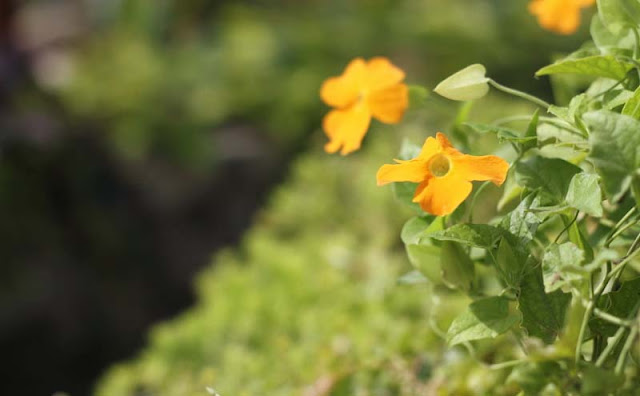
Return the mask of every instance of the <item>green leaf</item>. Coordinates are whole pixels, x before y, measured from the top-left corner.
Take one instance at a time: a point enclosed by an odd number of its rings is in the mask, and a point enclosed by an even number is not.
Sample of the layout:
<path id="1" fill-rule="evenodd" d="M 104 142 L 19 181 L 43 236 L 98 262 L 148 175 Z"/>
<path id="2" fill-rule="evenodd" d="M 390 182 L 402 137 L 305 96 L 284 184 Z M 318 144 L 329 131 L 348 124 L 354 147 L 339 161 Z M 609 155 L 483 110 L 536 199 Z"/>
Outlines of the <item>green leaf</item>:
<path id="1" fill-rule="evenodd" d="M 553 144 L 545 145 L 539 149 L 538 154 L 546 158 L 552 158 L 561 159 L 571 163 L 580 163 L 587 157 L 587 153 L 583 151 L 570 146 L 568 146 L 562 143 Z"/>
<path id="2" fill-rule="evenodd" d="M 429 95 L 429 91 L 424 87 L 416 85 L 410 85 L 408 88 L 409 101 L 410 109 L 418 109 L 424 105 Z"/>
<path id="3" fill-rule="evenodd" d="M 566 310 L 571 298 L 571 294 L 563 293 L 559 290 L 549 294 L 545 293 L 541 269 L 538 267 L 529 273 L 522 279 L 520 293 L 518 300 L 519 303 L 518 308 L 523 316 L 522 326 L 526 329 L 529 335 L 542 339 L 545 343 L 549 344 L 554 341 L 564 325 L 564 319 Z"/>
<path id="4" fill-rule="evenodd" d="M 540 201 L 537 194 L 530 194 L 524 198 L 514 210 L 504 216 L 500 224 L 500 227 L 506 230 L 514 236 L 518 238 L 521 244 L 525 244 L 533 240 L 534 235 L 539 225 L 543 219 L 530 210 L 540 206 Z"/>
<path id="5" fill-rule="evenodd" d="M 611 55 L 598 55 L 575 59 L 565 59 L 542 68 L 536 72 L 536 76 L 547 75 L 561 73 L 566 73 L 610 78 L 616 80 L 621 80 L 625 78 L 627 72 L 634 67 L 632 63 L 622 61 Z"/>
<path id="6" fill-rule="evenodd" d="M 527 256 L 522 254 L 516 254 L 516 252 L 507 239 L 508 238 L 503 238 L 499 243 L 496 256 L 496 264 L 504 278 L 505 283 L 514 289 L 518 289 L 526 267 L 526 262 Z"/>
<path id="7" fill-rule="evenodd" d="M 488 249 L 492 248 L 499 240 L 503 234 L 502 230 L 493 226 L 482 224 L 456 224 L 456 225 L 441 231 L 424 235 L 427 237 L 443 241 L 451 241 L 470 246 Z"/>
<path id="8" fill-rule="evenodd" d="M 592 248 L 584 233 L 579 226 L 578 222 L 574 221 L 569 227 L 568 233 L 570 241 L 580 248 L 584 253 L 585 261 L 588 262 L 592 261 L 594 257 L 594 253 Z M 561 216 L 566 227 L 570 224 L 571 220 L 568 215 Z"/>
<path id="9" fill-rule="evenodd" d="M 622 110 L 622 115 L 627 115 L 636 119 L 640 119 L 640 86 L 634 92 L 632 97 L 627 101 Z"/>
<path id="10" fill-rule="evenodd" d="M 474 264 L 469 257 L 467 253 L 458 243 L 446 241 L 442 243 L 440 261 L 442 273 L 442 279 L 447 286 L 465 291 L 471 290 L 473 282 L 475 278 L 475 271 Z"/>
<path id="11" fill-rule="evenodd" d="M 405 223 L 402 229 L 401 234 L 401 240 L 406 244 L 415 244 L 419 243 L 420 237 L 432 224 L 434 221 L 435 217 L 430 215 L 426 216 L 417 216 L 410 219 Z"/>
<path id="12" fill-rule="evenodd" d="M 508 205 L 513 202 L 520 197 L 523 190 L 523 188 L 516 183 L 514 177 L 508 177 L 503 186 L 503 192 L 502 196 L 499 201 L 497 207 L 498 211 L 502 211 L 504 207 Z"/>
<path id="13" fill-rule="evenodd" d="M 586 110 L 588 102 L 586 93 L 583 93 L 573 97 L 567 107 L 562 107 L 551 105 L 548 110 L 550 113 L 565 121 L 570 125 L 576 123 L 577 118 Z M 572 140 L 575 140 L 575 136 L 574 136 Z"/>
<path id="14" fill-rule="evenodd" d="M 489 80 L 486 76 L 486 70 L 484 66 L 480 64 L 473 64 L 455 73 L 438 84 L 434 89 L 435 92 L 442 96 L 452 100 L 465 101 L 478 99 L 486 95 L 489 90 L 488 82 Z"/>
<path id="15" fill-rule="evenodd" d="M 412 265 L 432 282 L 437 284 L 442 283 L 441 267 L 440 262 L 441 249 L 437 246 L 433 246 L 429 241 L 421 242 L 421 236 L 425 234 L 442 230 L 444 227 L 444 221 L 442 217 L 424 216 L 418 216 L 407 221 L 403 227 L 401 234 L 401 238 L 405 245 L 409 260 Z"/>
<path id="16" fill-rule="evenodd" d="M 610 110 L 613 110 L 617 108 L 626 104 L 633 96 L 633 92 L 625 89 L 614 89 L 602 95 L 602 100 L 603 108 Z"/>
<path id="17" fill-rule="evenodd" d="M 487 124 L 477 123 L 464 123 L 463 125 L 467 126 L 471 128 L 475 131 L 482 134 L 489 133 L 493 133 L 497 136 L 500 141 L 508 141 L 518 143 L 529 143 L 537 141 L 537 136 L 522 136 L 518 131 L 508 128 L 501 127 Z"/>
<path id="18" fill-rule="evenodd" d="M 435 284 L 442 284 L 442 277 L 440 263 L 440 248 L 436 246 L 423 244 L 407 244 L 406 249 L 410 263 L 428 279 Z"/>
<path id="19" fill-rule="evenodd" d="M 629 187 L 632 177 L 640 166 L 640 121 L 628 116 L 604 110 L 601 110 L 584 114 L 584 119 L 590 130 L 589 140 L 592 148 L 589 156 L 602 180 L 605 192 L 611 201 L 617 201 Z"/>
<path id="20" fill-rule="evenodd" d="M 544 254 L 542 264 L 544 285 L 546 294 L 552 292 L 572 283 L 581 281 L 586 273 L 580 266 L 584 259 L 584 252 L 571 242 L 567 242 L 560 245 L 554 244 L 548 247 Z"/>
<path id="21" fill-rule="evenodd" d="M 623 282 L 619 290 L 602 295 L 597 303 L 597 307 L 616 317 L 626 319 L 632 312 L 640 300 L 640 277 L 629 281 Z M 606 336 L 613 336 L 619 326 L 614 325 L 599 318 L 595 317 L 590 320 L 589 325 L 590 329 L 594 332 Z"/>
<path id="22" fill-rule="evenodd" d="M 597 175 L 583 172 L 573 176 L 566 197 L 566 201 L 568 205 L 592 216 L 601 217 L 603 213 L 602 204 L 602 193 L 599 184 L 599 179 Z"/>
<path id="23" fill-rule="evenodd" d="M 392 190 L 394 195 L 397 200 L 411 208 L 415 213 L 424 213 L 419 204 L 412 202 L 415 191 L 417 187 L 417 183 L 405 182 L 394 182 L 392 185 Z"/>
<path id="24" fill-rule="evenodd" d="M 598 14 L 605 27 L 614 34 L 619 35 L 624 30 L 630 27 L 634 27 L 640 23 L 640 5 L 634 0 L 598 0 Z"/>
<path id="25" fill-rule="evenodd" d="M 494 338 L 506 332 L 514 325 L 520 321 L 520 315 L 516 313 L 509 313 L 509 302 L 505 297 L 496 296 L 475 301 L 469 305 L 467 310 L 454 319 L 447 332 L 447 343 L 451 346 L 461 343 L 474 340 L 490 338 Z"/>
<path id="26" fill-rule="evenodd" d="M 522 161 L 517 164 L 515 168 L 516 172 L 516 180 L 519 184 L 532 190 L 539 190 L 552 197 L 559 202 L 564 200 L 572 178 L 575 174 L 581 171 L 579 167 L 560 159 L 552 159 L 536 156 L 527 161 Z"/>
<path id="27" fill-rule="evenodd" d="M 556 125 L 543 122 L 539 125 L 537 133 L 539 142 L 546 142 L 551 139 L 554 139 L 554 141 L 565 142 L 574 142 L 582 139 L 566 128 L 562 128 Z"/>
<path id="28" fill-rule="evenodd" d="M 599 14 L 595 14 L 592 19 L 590 27 L 591 36 L 595 44 L 602 53 L 605 54 L 609 53 L 613 50 L 621 48 L 628 49 L 632 49 L 634 44 L 634 39 L 631 32 L 627 31 L 625 35 L 614 34 L 606 28 Z"/>

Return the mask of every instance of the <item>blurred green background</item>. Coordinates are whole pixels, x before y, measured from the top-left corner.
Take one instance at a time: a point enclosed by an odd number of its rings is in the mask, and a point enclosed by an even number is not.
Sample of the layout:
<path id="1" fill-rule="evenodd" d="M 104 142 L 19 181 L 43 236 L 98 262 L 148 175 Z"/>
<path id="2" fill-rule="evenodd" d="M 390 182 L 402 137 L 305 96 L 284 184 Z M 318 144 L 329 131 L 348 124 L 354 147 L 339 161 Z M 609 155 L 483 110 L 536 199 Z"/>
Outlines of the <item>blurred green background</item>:
<path id="1" fill-rule="evenodd" d="M 228 0 L 17 0 L 0 2 L 0 303 L 0 349 L 5 353 L 1 394 L 52 394 L 55 390 L 87 395 L 108 364 L 138 355 L 150 325 L 196 304 L 178 319 L 154 330 L 140 360 L 112 369 L 100 383 L 99 395 L 206 394 L 205 386 L 219 387 L 224 396 L 247 394 L 413 395 L 433 379 L 440 359 L 458 359 L 446 354 L 425 322 L 424 290 L 396 288 L 395 279 L 408 265 L 398 238 L 399 227 L 409 215 L 393 201 L 388 189 L 376 189 L 372 178 L 378 166 L 394 156 L 404 135 L 418 139 L 449 126 L 457 108 L 443 100 L 432 99 L 400 127 L 375 124 L 365 140 L 363 151 L 346 158 L 321 153 L 325 138 L 319 126 L 326 107 L 319 101 L 318 88 L 326 77 L 338 74 L 353 57 L 386 56 L 407 72 L 407 83 L 432 87 L 442 78 L 471 63 L 485 63 L 491 77 L 508 85 L 550 98 L 548 81 L 532 79 L 533 72 L 557 54 L 575 49 L 585 38 L 585 29 L 571 37 L 559 37 L 541 30 L 526 10 L 527 0 Z M 497 96 L 475 111 L 480 115 L 498 114 L 517 104 Z M 270 195 L 272 188 L 285 179 L 287 186 Z M 338 390 L 332 394 L 313 389 L 315 385 Z M 196 279 L 198 300 L 194 300 L 194 275 L 204 269 Z M 256 226 L 247 231 L 264 202 Z M 221 248 L 237 245 L 241 245 L 210 257 Z"/>

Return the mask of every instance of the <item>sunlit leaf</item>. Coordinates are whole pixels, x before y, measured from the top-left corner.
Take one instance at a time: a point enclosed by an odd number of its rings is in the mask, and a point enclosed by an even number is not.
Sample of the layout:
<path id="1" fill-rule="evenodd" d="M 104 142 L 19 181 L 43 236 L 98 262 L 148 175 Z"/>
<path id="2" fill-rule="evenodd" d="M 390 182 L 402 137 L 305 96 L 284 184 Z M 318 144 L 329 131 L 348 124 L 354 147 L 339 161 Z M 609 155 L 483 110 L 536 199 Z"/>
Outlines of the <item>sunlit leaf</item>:
<path id="1" fill-rule="evenodd" d="M 617 201 L 629 187 L 633 176 L 640 166 L 640 121 L 628 116 L 604 110 L 584 114 L 584 119 L 590 130 L 590 135 L 589 139 L 592 149 L 589 156 L 602 180 L 605 192 L 611 201 Z"/>
<path id="2" fill-rule="evenodd" d="M 529 160 L 520 162 L 515 166 L 516 174 L 516 179 L 519 184 L 532 190 L 539 190 L 558 201 L 564 200 L 572 178 L 576 173 L 580 172 L 580 168 L 568 162 L 558 159 L 552 159 L 541 157 L 534 157 Z"/>
<path id="3" fill-rule="evenodd" d="M 561 73 L 566 73 L 610 78 L 616 80 L 621 80 L 625 78 L 627 72 L 634 67 L 632 63 L 622 61 L 611 55 L 598 55 L 575 59 L 565 59 L 544 67 L 536 72 L 536 76 L 547 75 Z"/>
<path id="4" fill-rule="evenodd" d="M 474 264 L 469 257 L 466 251 L 456 242 L 446 241 L 442 243 L 440 261 L 442 273 L 442 278 L 445 284 L 452 288 L 468 291 L 471 290 L 473 282 L 475 278 L 475 271 Z"/>
<path id="5" fill-rule="evenodd" d="M 554 244 L 548 247 L 544 254 L 542 264 L 545 293 L 550 293 L 574 282 L 577 282 L 583 279 L 586 273 L 580 266 L 584 259 L 584 252 L 571 242 L 567 242 L 560 245 Z"/>
<path id="6" fill-rule="evenodd" d="M 460 243 L 465 245 L 470 246 L 488 249 L 493 247 L 499 240 L 503 233 L 501 229 L 493 226 L 482 224 L 458 224 L 444 230 L 426 235 L 424 235 L 442 241 L 451 241 Z"/>
<path id="7" fill-rule="evenodd" d="M 566 201 L 568 205 L 592 216 L 599 217 L 603 215 L 602 202 L 602 193 L 599 184 L 599 179 L 597 175 L 583 172 L 573 176 L 566 197 Z"/>
<path id="8" fill-rule="evenodd" d="M 509 313 L 509 301 L 503 297 L 496 296 L 478 300 L 470 304 L 467 310 L 454 319 L 447 333 L 447 341 L 449 345 L 455 345 L 463 342 L 488 338 L 494 338 L 506 332 L 513 326 L 521 320 L 520 316 L 517 312 Z"/>
<path id="9" fill-rule="evenodd" d="M 622 114 L 630 116 L 636 119 L 640 119 L 640 86 L 634 92 L 632 97 L 627 101 L 622 110 Z"/>
<path id="10" fill-rule="evenodd" d="M 614 34 L 619 35 L 623 30 L 640 24 L 640 4 L 634 0 L 597 0 L 599 16 L 605 27 Z"/>

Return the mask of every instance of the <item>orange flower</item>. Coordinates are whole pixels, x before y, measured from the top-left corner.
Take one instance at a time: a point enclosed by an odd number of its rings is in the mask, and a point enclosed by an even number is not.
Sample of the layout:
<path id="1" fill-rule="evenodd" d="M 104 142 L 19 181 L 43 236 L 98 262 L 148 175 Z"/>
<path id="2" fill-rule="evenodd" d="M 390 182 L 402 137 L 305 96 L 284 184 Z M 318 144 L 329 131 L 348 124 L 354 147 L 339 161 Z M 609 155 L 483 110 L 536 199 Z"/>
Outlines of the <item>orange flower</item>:
<path id="1" fill-rule="evenodd" d="M 566 35 L 574 33 L 580 25 L 580 16 L 581 8 L 585 8 L 594 4 L 597 0 L 532 0 L 529 4 L 528 8 L 530 13 L 537 16 L 538 22 L 543 28 L 553 31 L 557 33 Z"/>
<path id="2" fill-rule="evenodd" d="M 442 216 L 452 213 L 469 195 L 472 189 L 472 181 L 491 181 L 498 186 L 504 182 L 509 166 L 506 161 L 496 156 L 474 156 L 463 154 L 456 150 L 442 133 L 438 132 L 435 138 L 431 137 L 427 138 L 418 157 L 407 161 L 395 160 L 398 164 L 390 165 L 382 165 L 377 174 L 377 182 L 379 186 L 392 182 L 409 182 L 420 183 L 414 195 L 413 202 L 419 202 L 423 210 L 434 215 Z"/>
<path id="3" fill-rule="evenodd" d="M 356 58 L 350 62 L 341 76 L 328 78 L 323 84 L 320 91 L 320 96 L 325 103 L 335 108 L 326 115 L 323 120 L 323 128 L 330 140 L 325 146 L 325 151 L 333 153 L 342 148 L 341 154 L 345 155 L 358 149 L 373 117 L 385 123 L 398 123 L 401 119 L 408 106 L 408 88 L 402 81 L 406 74 L 400 69 L 391 64 L 388 59 L 381 57 L 376 57 L 366 62 L 361 58 Z"/>

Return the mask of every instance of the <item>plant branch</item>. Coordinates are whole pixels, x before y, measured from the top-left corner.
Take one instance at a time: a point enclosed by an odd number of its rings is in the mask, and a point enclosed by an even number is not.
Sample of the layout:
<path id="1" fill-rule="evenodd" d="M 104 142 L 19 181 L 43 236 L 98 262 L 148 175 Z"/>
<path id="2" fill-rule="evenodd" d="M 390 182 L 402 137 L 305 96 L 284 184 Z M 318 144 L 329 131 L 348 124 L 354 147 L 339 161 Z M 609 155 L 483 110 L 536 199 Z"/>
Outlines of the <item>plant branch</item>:
<path id="1" fill-rule="evenodd" d="M 488 79 L 488 83 L 497 89 L 508 94 L 516 96 L 529 101 L 543 108 L 548 109 L 551 105 L 545 101 L 534 96 L 518 90 L 511 88 L 505 86 L 498 83 L 492 79 Z"/>

